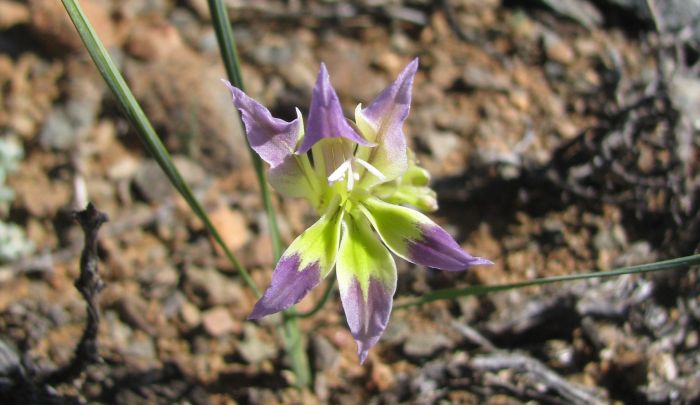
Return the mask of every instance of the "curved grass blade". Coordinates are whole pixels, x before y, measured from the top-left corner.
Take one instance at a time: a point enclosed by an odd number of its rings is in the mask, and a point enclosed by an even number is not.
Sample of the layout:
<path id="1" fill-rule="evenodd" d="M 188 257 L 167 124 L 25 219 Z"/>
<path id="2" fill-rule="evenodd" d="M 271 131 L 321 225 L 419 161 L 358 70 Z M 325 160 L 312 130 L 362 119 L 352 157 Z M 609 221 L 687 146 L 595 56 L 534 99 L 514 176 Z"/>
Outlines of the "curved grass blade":
<path id="1" fill-rule="evenodd" d="M 246 284 L 259 296 L 259 292 L 248 272 L 238 261 L 224 242 L 221 236 L 213 225 L 209 217 L 184 180 L 175 166 L 169 154 L 114 63 L 86 17 L 77 0 L 62 0 L 64 7 L 77 30 L 79 35 L 100 73 L 122 108 L 124 113 L 136 131 L 137 135 L 162 169 L 172 184 L 183 197 L 193 211 L 203 222 L 216 241 L 221 247 L 229 260 L 238 271 Z"/>
<path id="2" fill-rule="evenodd" d="M 666 270 L 700 264 L 700 254 L 683 257 L 662 261 L 639 265 L 620 268 L 608 271 L 601 271 L 560 276 L 541 278 L 514 283 L 504 284 L 472 286 L 463 288 L 452 288 L 439 290 L 427 293 L 420 297 L 398 304 L 394 306 L 395 310 L 403 309 L 428 303 L 433 301 L 451 299 L 473 295 L 482 295 L 490 293 L 533 286 L 542 285 L 560 282 L 565 282 L 595 278 L 610 277 L 618 276 L 628 274 L 639 274 Z"/>

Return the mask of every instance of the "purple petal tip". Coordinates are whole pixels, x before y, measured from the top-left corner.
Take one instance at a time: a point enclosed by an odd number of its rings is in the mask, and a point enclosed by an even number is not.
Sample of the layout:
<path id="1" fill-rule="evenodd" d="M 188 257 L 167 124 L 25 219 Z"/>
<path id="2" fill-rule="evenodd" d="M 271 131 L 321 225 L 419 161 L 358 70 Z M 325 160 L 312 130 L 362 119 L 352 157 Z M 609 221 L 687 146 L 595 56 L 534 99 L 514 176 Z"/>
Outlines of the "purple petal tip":
<path id="1" fill-rule="evenodd" d="M 254 309 L 247 319 L 251 320 L 255 320 L 288 308 L 300 301 L 308 292 L 320 282 L 320 270 L 318 262 L 316 262 L 299 271 L 300 261 L 299 254 L 281 258 L 272 276 L 271 284 L 255 305 Z"/>
<path id="2" fill-rule="evenodd" d="M 378 342 L 388 323 L 392 306 L 394 289 L 388 290 L 378 279 L 370 278 L 367 300 L 365 301 L 359 282 L 354 278 L 345 293 L 340 295 L 349 327 L 358 347 L 358 357 L 361 365 L 365 361 L 371 348 Z"/>
<path id="3" fill-rule="evenodd" d="M 308 119 L 307 132 L 301 145 L 297 151 L 299 154 L 308 152 L 314 144 L 324 138 L 345 138 L 361 145 L 370 146 L 372 145 L 358 134 L 348 123 L 345 117 L 339 100 L 337 94 L 330 81 L 330 78 L 326 66 L 322 62 L 312 94 L 311 102 Z"/>
<path id="4" fill-rule="evenodd" d="M 429 225 L 425 224 L 420 226 L 421 234 L 421 238 L 417 240 L 410 240 L 408 248 L 411 261 L 423 265 L 449 271 L 461 271 L 477 265 L 489 265 L 493 264 L 490 260 L 473 256 L 464 251 L 459 245 L 445 230 L 438 226 L 433 224 Z"/>

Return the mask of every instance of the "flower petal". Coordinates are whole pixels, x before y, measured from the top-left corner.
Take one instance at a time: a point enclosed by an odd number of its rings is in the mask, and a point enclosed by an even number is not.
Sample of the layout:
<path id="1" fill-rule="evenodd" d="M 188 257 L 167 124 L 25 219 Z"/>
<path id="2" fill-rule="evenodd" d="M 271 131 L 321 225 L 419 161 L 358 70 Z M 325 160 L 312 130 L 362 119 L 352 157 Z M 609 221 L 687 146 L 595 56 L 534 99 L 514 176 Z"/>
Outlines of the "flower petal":
<path id="1" fill-rule="evenodd" d="M 393 296 L 396 289 L 397 274 L 394 259 L 378 239 L 365 219 L 361 217 L 357 220 L 347 216 L 344 227 L 345 231 L 340 247 L 336 271 L 340 290 L 341 299 L 349 327 L 358 347 L 358 354 L 361 364 L 366 358 L 369 350 L 375 345 L 386 328 L 391 312 Z"/>
<path id="2" fill-rule="evenodd" d="M 399 176 L 406 170 L 408 163 L 406 141 L 402 126 L 409 113 L 413 80 L 418 67 L 418 59 L 416 58 L 404 68 L 395 81 L 381 92 L 364 110 L 356 109 L 356 122 L 362 134 L 368 141 L 376 143 L 376 147 L 369 150 L 363 150 L 360 157 L 383 173 L 386 181 L 391 180 Z M 377 177 L 365 174 L 361 180 L 360 184 L 366 187 L 383 182 Z"/>
<path id="3" fill-rule="evenodd" d="M 384 202 L 376 198 L 370 198 L 364 201 L 363 211 L 370 220 L 384 242 L 394 253 L 403 258 L 414 263 L 443 270 L 454 271 L 464 270 L 470 267 L 478 265 L 489 265 L 494 263 L 486 259 L 472 256 L 463 250 L 455 240 L 443 229 L 426 216 L 415 210 Z"/>
<path id="4" fill-rule="evenodd" d="M 339 210 L 334 213 L 322 216 L 317 222 L 296 238 L 284 253 L 273 273 L 271 284 L 256 304 L 248 319 L 258 319 L 270 314 L 286 309 L 298 302 L 331 271 L 335 263 L 338 249 L 343 211 Z"/>
<path id="5" fill-rule="evenodd" d="M 352 127 L 345 118 L 337 95 L 331 84 L 325 64 L 322 63 L 312 95 L 308 121 L 308 131 L 297 153 L 301 154 L 308 152 L 315 143 L 324 138 L 345 138 L 359 144 L 368 146 L 372 144 L 361 137 Z"/>
<path id="6" fill-rule="evenodd" d="M 436 193 L 429 187 L 430 177 L 429 173 L 423 168 L 418 165 L 413 154 L 409 148 L 409 162 L 407 170 L 399 177 L 390 182 L 383 183 L 374 188 L 373 194 L 388 203 L 403 205 L 408 204 L 422 212 L 432 212 L 438 210 L 438 205 Z"/>
<path id="7" fill-rule="evenodd" d="M 283 162 L 269 171 L 268 181 L 276 191 L 287 197 L 296 198 L 306 198 L 316 207 L 322 194 L 323 184 L 320 184 L 310 163 L 306 155 L 298 155 L 294 154 L 286 157 Z"/>
<path id="8" fill-rule="evenodd" d="M 282 163 L 286 156 L 294 153 L 297 142 L 303 131 L 303 126 L 300 117 L 290 122 L 272 117 L 271 113 L 263 106 L 227 81 L 222 79 L 231 92 L 234 104 L 239 111 L 246 130 L 248 140 L 253 150 L 259 154 L 261 158 L 273 168 Z"/>

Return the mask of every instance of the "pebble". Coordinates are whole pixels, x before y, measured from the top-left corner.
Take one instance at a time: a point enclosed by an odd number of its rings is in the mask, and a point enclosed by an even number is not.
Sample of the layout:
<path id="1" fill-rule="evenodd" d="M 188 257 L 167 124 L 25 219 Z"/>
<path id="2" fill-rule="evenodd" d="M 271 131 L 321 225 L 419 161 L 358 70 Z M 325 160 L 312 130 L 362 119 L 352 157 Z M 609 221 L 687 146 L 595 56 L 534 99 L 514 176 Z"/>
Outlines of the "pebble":
<path id="1" fill-rule="evenodd" d="M 442 161 L 453 153 L 461 150 L 461 138 L 455 133 L 447 131 L 435 131 L 432 133 L 428 134 L 422 139 L 426 141 L 431 152 L 437 161 Z"/>
<path id="2" fill-rule="evenodd" d="M 313 361 L 315 369 L 320 371 L 324 371 L 332 369 L 338 366 L 340 357 L 340 351 L 324 337 L 320 335 L 313 335 L 311 338 L 311 349 L 313 357 Z"/>
<path id="3" fill-rule="evenodd" d="M 395 383 L 394 373 L 389 365 L 377 361 L 372 362 L 371 375 L 371 379 L 374 384 L 380 392 L 384 392 L 390 389 Z"/>
<path id="4" fill-rule="evenodd" d="M 251 238 L 251 234 L 249 230 L 246 218 L 239 210 L 232 209 L 227 206 L 223 205 L 217 209 L 210 213 L 210 219 L 220 234 L 228 248 L 234 251 L 244 246 Z"/>
<path id="5" fill-rule="evenodd" d="M 237 325 L 228 310 L 224 307 L 214 307 L 204 312 L 201 316 L 201 321 L 204 331 L 209 335 L 213 337 L 219 337 L 233 332 L 237 329 Z"/>
<path id="6" fill-rule="evenodd" d="M 603 17 L 598 9 L 587 1 L 575 0 L 539 0 L 546 4 L 558 13 L 579 23 L 583 26 L 590 29 L 599 26 L 603 21 Z"/>
<path id="7" fill-rule="evenodd" d="M 135 186 L 146 201 L 153 203 L 162 203 L 168 198 L 174 195 L 176 191 L 156 161 L 152 159 L 146 159 L 140 165 L 134 174 L 133 181 Z M 207 176 L 205 171 L 197 164 L 193 161 L 183 156 L 175 156 L 173 159 L 175 165 L 185 181 L 193 188 L 202 185 Z"/>
<path id="8" fill-rule="evenodd" d="M 575 60 L 575 54 L 572 48 L 554 33 L 545 31 L 543 39 L 544 47 L 547 58 L 563 65 L 570 65 Z"/>
<path id="9" fill-rule="evenodd" d="M 198 307 L 193 304 L 189 302 L 184 302 L 180 308 L 180 317 L 187 327 L 191 329 L 199 326 L 202 320 L 202 316 L 200 311 Z"/>
<path id="10" fill-rule="evenodd" d="M 245 294 L 241 286 L 215 269 L 211 268 L 200 269 L 192 266 L 185 271 L 185 280 L 183 288 L 189 299 L 194 303 L 200 306 L 206 307 L 226 305 L 241 305 L 245 300 Z"/>
<path id="11" fill-rule="evenodd" d="M 250 364 L 257 364 L 267 360 L 273 359 L 277 354 L 278 350 L 275 344 L 262 339 L 258 335 L 258 328 L 254 325 L 250 323 L 244 324 L 245 337 L 238 347 L 238 352 L 244 360 Z"/>
<path id="12" fill-rule="evenodd" d="M 144 60 L 154 60 L 163 58 L 183 47 L 184 43 L 176 27 L 165 21 L 159 23 L 150 25 L 140 25 L 132 31 L 126 46 L 126 50 L 132 56 Z"/>
<path id="13" fill-rule="evenodd" d="M 47 150 L 53 149 L 65 151 L 74 148 L 80 139 L 72 124 L 72 121 L 64 107 L 56 107 L 48 115 L 39 135 L 39 142 L 42 147 Z"/>
<path id="14" fill-rule="evenodd" d="M 9 375 L 20 366 L 19 357 L 15 349 L 7 342 L 2 338 L 0 338 L 0 376 L 5 375 Z"/>
<path id="15" fill-rule="evenodd" d="M 673 75 L 671 80 L 670 93 L 673 102 L 676 107 L 695 130 L 700 130 L 700 79 L 686 74 L 679 73 Z"/>
<path id="16" fill-rule="evenodd" d="M 41 44 L 47 44 L 46 49 L 52 53 L 56 53 L 68 49 L 73 51 L 83 49 L 83 44 L 76 32 L 62 5 L 54 0 L 29 0 L 29 6 L 31 21 L 30 28 L 36 36 L 42 39 Z M 87 18 L 91 23 L 101 40 L 108 48 L 116 44 L 116 38 L 112 21 L 107 8 L 96 2 L 85 2 L 80 5 Z"/>
<path id="17" fill-rule="evenodd" d="M 30 14 L 26 4 L 9 1 L 0 1 L 0 31 L 6 30 L 15 26 L 15 25 L 27 23 L 30 19 Z"/>
<path id="18" fill-rule="evenodd" d="M 404 353 L 414 358 L 426 358 L 431 356 L 441 350 L 449 348 L 453 346 L 452 342 L 444 335 L 438 332 L 418 332 L 409 335 L 403 346 Z"/>
<path id="19" fill-rule="evenodd" d="M 139 329 L 151 335 L 156 334 L 156 329 L 151 320 L 147 315 L 148 309 L 148 303 L 141 296 L 135 295 L 124 295 L 117 303 L 116 308 L 120 316 L 120 319 L 135 329 Z"/>
<path id="20" fill-rule="evenodd" d="M 461 79 L 466 86 L 477 89 L 481 89 L 497 91 L 508 91 L 512 86 L 511 82 L 507 75 L 497 72 L 486 66 L 469 64 L 464 69 L 461 76 Z"/>

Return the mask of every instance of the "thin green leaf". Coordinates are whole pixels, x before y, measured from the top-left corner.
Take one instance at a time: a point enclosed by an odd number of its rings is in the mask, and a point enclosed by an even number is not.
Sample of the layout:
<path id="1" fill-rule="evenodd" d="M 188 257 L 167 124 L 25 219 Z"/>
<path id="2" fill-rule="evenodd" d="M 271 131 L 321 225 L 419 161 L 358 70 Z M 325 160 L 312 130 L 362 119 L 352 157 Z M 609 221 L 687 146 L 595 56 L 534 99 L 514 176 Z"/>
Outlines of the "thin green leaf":
<path id="1" fill-rule="evenodd" d="M 236 87 L 243 91 L 245 91 L 235 40 L 231 26 L 225 6 L 221 0 L 208 0 L 213 24 L 216 33 L 222 59 L 230 82 Z M 268 218 L 269 230 L 271 237 L 273 254 L 275 261 L 279 260 L 282 253 L 282 245 L 274 207 L 272 201 L 265 175 L 263 162 L 248 144 L 248 148 L 255 170 L 261 192 L 262 201 Z"/>
<path id="2" fill-rule="evenodd" d="M 660 271 L 700 264 L 700 254 L 678 258 L 646 264 L 620 268 L 608 271 L 601 271 L 569 275 L 540 278 L 516 283 L 489 285 L 484 285 L 461 288 L 444 289 L 430 292 L 418 298 L 394 305 L 396 310 L 403 309 L 439 300 L 444 300 L 473 295 L 480 295 L 502 291 L 527 287 L 554 283 L 606 277 L 612 277 L 627 274 L 640 274 L 650 272 Z"/>
<path id="3" fill-rule="evenodd" d="M 207 214 L 186 183 L 175 166 L 168 152 L 160 140 L 147 117 L 133 95 L 125 81 L 76 0 L 62 0 L 64 6 L 97 68 L 133 126 L 138 136 L 164 172 L 173 185 L 186 201 L 192 210 L 203 222 L 216 241 L 224 251 L 228 259 L 238 271 L 248 286 L 259 296 L 259 292 L 252 279 L 246 270 L 237 260 L 213 225 Z"/>
<path id="4" fill-rule="evenodd" d="M 244 91 L 244 85 L 234 36 L 224 4 L 221 0 L 208 0 L 209 7 L 221 54 L 229 79 L 233 85 Z M 291 308 L 283 312 L 283 322 L 279 329 L 284 339 L 285 347 L 296 379 L 295 384 L 299 387 L 308 387 L 311 382 L 311 371 L 299 327 L 295 309 Z M 263 162 L 248 144 L 248 148 L 258 181 L 261 192 L 261 196 L 268 220 L 269 230 L 271 237 L 274 260 L 278 261 L 282 253 L 282 245 L 274 207 L 265 175 Z"/>

